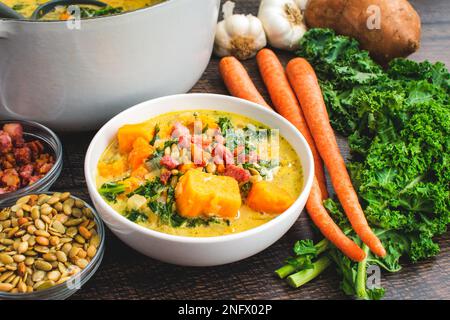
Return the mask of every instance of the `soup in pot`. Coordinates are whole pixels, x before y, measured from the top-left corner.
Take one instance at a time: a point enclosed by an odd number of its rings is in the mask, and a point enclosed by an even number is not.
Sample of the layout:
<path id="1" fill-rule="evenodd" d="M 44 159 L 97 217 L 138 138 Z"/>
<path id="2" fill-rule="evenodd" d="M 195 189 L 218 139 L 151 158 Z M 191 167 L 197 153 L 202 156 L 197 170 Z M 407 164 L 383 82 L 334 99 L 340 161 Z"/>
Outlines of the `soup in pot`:
<path id="1" fill-rule="evenodd" d="M 129 11 L 135 10 L 150 6 L 166 1 L 167 0 L 99 0 L 102 2 L 106 3 L 107 7 L 100 8 L 100 7 L 84 5 L 79 5 L 81 18 L 90 18 L 92 17 L 109 15 Z M 51 0 L 3 0 L 4 3 L 23 15 L 24 17 L 29 18 L 39 5 L 49 2 Z M 52 11 L 45 15 L 42 19 L 47 20 L 66 20 L 72 16 L 68 11 L 66 6 L 58 6 Z"/>

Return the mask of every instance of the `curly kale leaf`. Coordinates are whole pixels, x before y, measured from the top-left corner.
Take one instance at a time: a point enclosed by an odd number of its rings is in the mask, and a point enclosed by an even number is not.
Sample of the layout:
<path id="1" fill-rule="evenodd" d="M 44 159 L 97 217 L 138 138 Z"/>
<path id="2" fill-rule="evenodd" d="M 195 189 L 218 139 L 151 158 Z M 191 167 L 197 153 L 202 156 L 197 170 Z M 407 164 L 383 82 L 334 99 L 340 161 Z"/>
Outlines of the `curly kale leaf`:
<path id="1" fill-rule="evenodd" d="M 104 183 L 99 189 L 99 193 L 107 200 L 111 202 L 116 202 L 117 200 L 116 201 L 117 196 L 124 193 L 126 188 L 125 184 L 116 182 L 107 182 L 109 183 Z"/>

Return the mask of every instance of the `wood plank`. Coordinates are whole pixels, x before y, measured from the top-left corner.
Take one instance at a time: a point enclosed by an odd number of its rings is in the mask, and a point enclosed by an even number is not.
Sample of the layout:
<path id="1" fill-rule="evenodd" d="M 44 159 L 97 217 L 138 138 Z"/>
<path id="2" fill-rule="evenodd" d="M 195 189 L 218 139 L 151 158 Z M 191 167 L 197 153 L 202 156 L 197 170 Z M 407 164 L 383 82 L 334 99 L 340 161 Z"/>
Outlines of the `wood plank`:
<path id="1" fill-rule="evenodd" d="M 346 298 L 339 289 L 339 279 L 332 268 L 312 282 L 297 290 L 289 288 L 286 283 L 275 278 L 272 273 L 291 252 L 291 247 L 296 240 L 314 236 L 307 216 L 304 212 L 299 220 L 285 236 L 265 251 L 243 261 L 223 266 L 211 268 L 189 268 L 165 264 L 146 257 L 129 248 L 108 231 L 105 258 L 98 272 L 74 297 L 78 299 L 275 299 L 342 299 Z M 415 264 L 405 262 L 403 271 L 393 274 L 382 273 L 382 284 L 387 290 L 386 298 L 395 299 L 450 299 L 450 237 L 448 233 L 438 240 L 443 252 L 434 259 Z M 411 57 L 417 60 L 443 61 L 450 67 L 450 35 L 448 31 L 450 26 L 450 6 L 448 0 L 416 0 L 411 2 L 421 14 L 423 25 L 422 48 Z M 78 133 L 62 136 L 65 150 L 64 167 L 63 174 L 54 186 L 54 190 L 68 190 L 88 201 L 88 195 L 84 181 L 83 165 L 85 152 L 94 133 Z M 213 58 L 208 68 L 191 92 L 227 93 L 217 71 L 218 59 Z M 236 0 L 236 12 L 257 14 L 258 0 Z M 244 63 L 256 85 L 267 99 L 267 93 L 257 71 L 255 60 L 251 60 Z M 278 52 L 284 64 L 293 55 L 283 52 Z M 345 141 L 340 140 L 340 145 L 345 147 Z"/>

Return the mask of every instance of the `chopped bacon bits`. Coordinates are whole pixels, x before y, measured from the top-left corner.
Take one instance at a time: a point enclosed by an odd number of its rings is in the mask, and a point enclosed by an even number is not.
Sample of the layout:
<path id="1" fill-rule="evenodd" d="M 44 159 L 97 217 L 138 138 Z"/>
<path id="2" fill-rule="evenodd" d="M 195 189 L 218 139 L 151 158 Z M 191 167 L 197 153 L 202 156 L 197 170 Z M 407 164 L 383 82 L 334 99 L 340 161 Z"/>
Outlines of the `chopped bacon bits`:
<path id="1" fill-rule="evenodd" d="M 170 170 L 175 169 L 180 163 L 174 159 L 169 155 L 166 155 L 162 157 L 160 161 L 160 164 Z"/>
<path id="2" fill-rule="evenodd" d="M 239 182 L 239 183 L 248 181 L 250 179 L 250 175 L 249 171 L 243 168 L 239 167 L 235 165 L 226 165 L 224 175 L 229 176 L 233 178 Z"/>
<path id="3" fill-rule="evenodd" d="M 169 180 L 172 174 L 171 171 L 162 171 L 160 176 L 160 180 L 163 184 L 167 184 L 167 183 Z"/>
<path id="4" fill-rule="evenodd" d="M 12 192 L 36 182 L 49 172 L 55 162 L 54 157 L 48 153 L 44 153 L 44 146 L 41 141 L 37 140 L 25 142 L 23 135 L 23 129 L 21 124 L 17 123 L 9 123 L 4 125 L 0 132 L 0 194 Z"/>

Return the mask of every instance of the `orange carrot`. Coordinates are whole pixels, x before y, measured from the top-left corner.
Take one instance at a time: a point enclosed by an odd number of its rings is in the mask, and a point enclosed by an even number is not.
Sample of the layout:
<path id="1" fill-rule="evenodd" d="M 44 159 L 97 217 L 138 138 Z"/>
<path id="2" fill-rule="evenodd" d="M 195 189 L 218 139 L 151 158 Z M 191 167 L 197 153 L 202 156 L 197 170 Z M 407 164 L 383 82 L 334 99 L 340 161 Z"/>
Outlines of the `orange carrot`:
<path id="1" fill-rule="evenodd" d="M 330 174 L 333 186 L 341 204 L 354 230 L 365 244 L 377 255 L 381 257 L 385 256 L 386 252 L 381 242 L 371 229 L 366 219 L 346 168 L 343 157 L 340 153 L 333 130 L 329 122 L 329 118 L 318 81 L 315 72 L 309 63 L 304 58 L 295 58 L 288 63 L 287 68 L 287 72 L 288 78 L 297 96 L 318 150 Z"/>
<path id="2" fill-rule="evenodd" d="M 261 105 L 271 109 L 264 99 L 258 91 L 243 65 L 235 58 L 231 56 L 221 59 L 219 66 L 220 73 L 228 90 L 233 96 L 247 100 Z"/>
<path id="3" fill-rule="evenodd" d="M 358 245 L 345 235 L 328 214 L 322 203 L 322 196 L 316 177 L 314 179 L 310 194 L 306 204 L 306 210 L 316 226 L 318 227 L 322 234 L 349 258 L 355 261 L 362 261 L 366 256 L 363 250 Z"/>
<path id="4" fill-rule="evenodd" d="M 325 175 L 322 160 L 317 150 L 315 143 L 305 120 L 296 96 L 291 87 L 287 78 L 283 67 L 279 60 L 273 51 L 269 49 L 261 49 L 256 56 L 259 69 L 264 82 L 270 95 L 273 105 L 278 113 L 289 121 L 300 131 L 307 141 L 311 149 L 314 158 L 315 170 L 315 175 L 317 179 L 324 199 L 328 198 Z"/>

